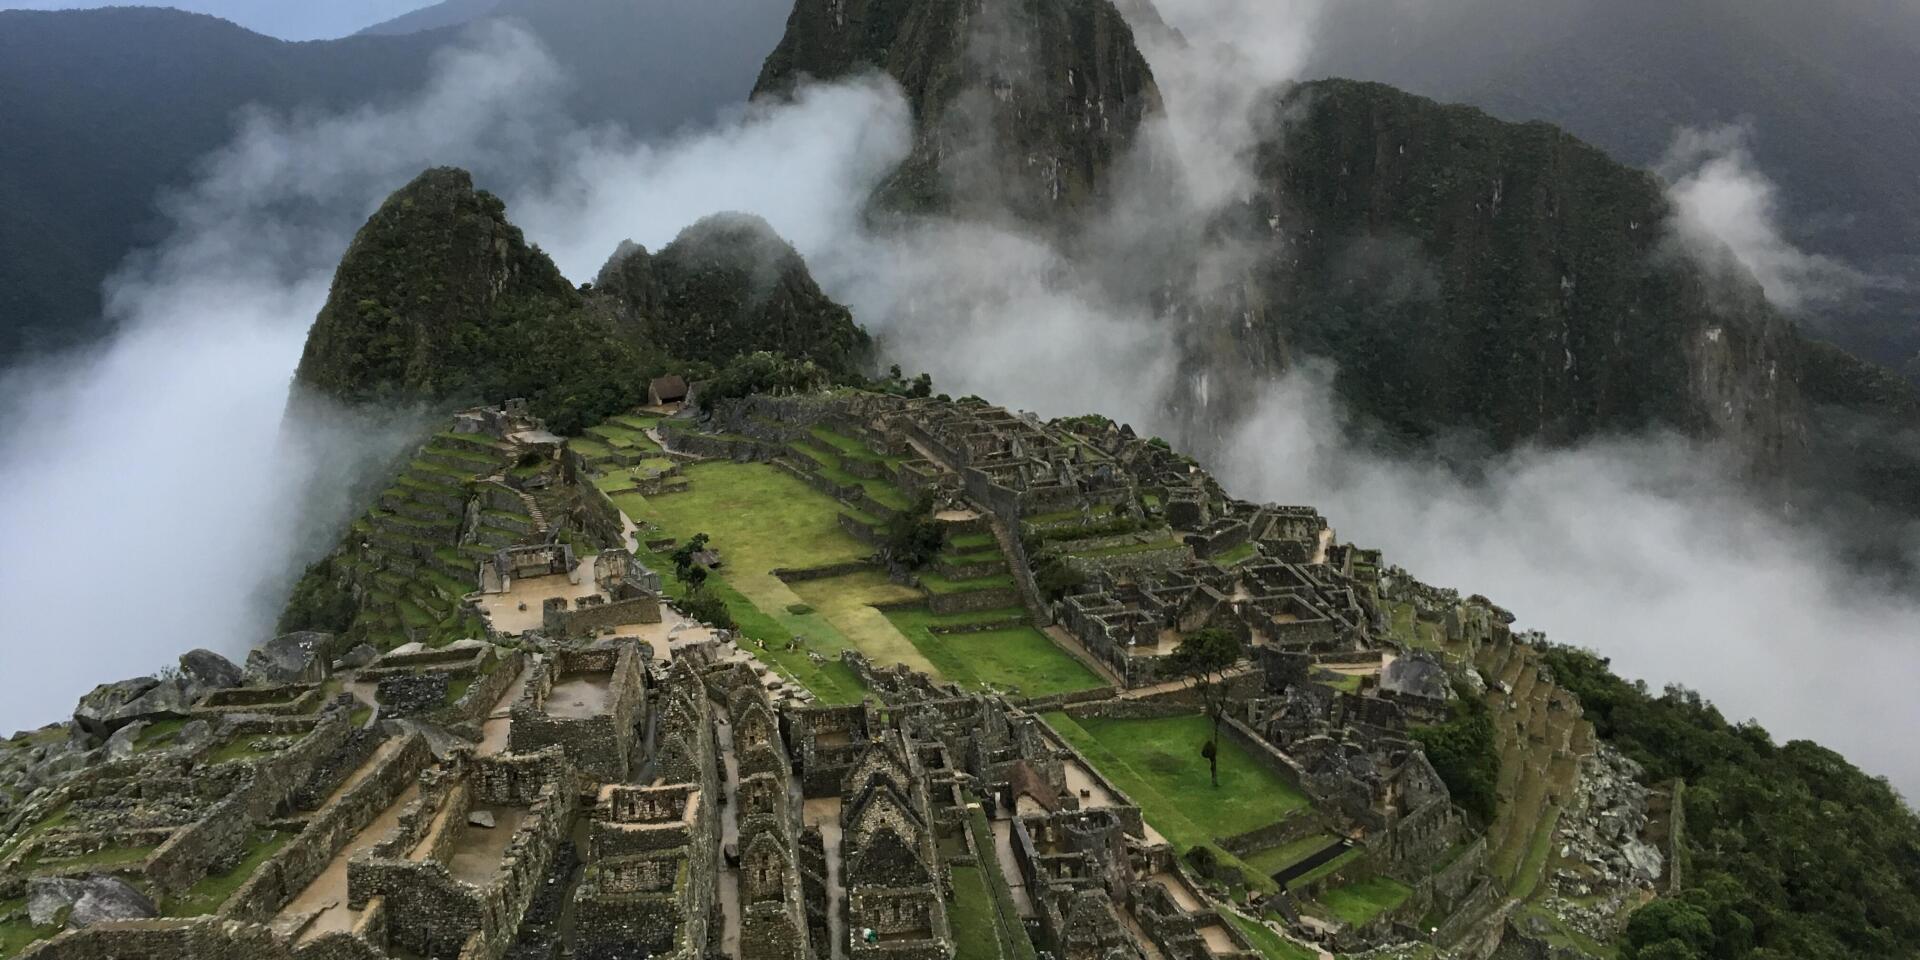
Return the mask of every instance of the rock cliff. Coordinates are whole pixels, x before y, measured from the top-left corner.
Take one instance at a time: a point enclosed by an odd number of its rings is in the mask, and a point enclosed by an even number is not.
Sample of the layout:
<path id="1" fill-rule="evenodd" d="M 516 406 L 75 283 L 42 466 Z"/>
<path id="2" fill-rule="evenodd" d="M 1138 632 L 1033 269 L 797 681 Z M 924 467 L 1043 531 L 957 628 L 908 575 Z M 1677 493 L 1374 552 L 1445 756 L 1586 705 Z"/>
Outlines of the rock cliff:
<path id="1" fill-rule="evenodd" d="M 767 60 L 754 95 L 778 97 L 808 78 L 831 80 L 875 69 L 897 80 L 913 109 L 917 135 L 910 155 L 876 193 L 875 206 L 880 211 L 951 214 L 1050 225 L 1088 208 L 1108 193 L 1111 168 L 1133 142 L 1143 120 L 1160 106 L 1159 92 L 1125 18 L 1106 0 L 799 0 L 784 37 Z"/>

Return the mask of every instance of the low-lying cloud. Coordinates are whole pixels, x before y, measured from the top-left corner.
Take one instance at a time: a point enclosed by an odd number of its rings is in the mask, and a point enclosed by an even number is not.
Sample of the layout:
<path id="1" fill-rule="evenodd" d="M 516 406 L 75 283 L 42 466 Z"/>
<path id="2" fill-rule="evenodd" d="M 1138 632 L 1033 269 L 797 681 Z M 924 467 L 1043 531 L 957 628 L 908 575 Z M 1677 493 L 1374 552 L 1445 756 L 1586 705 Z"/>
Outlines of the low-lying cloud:
<path id="1" fill-rule="evenodd" d="M 1675 208 L 1674 231 L 1688 253 L 1705 266 L 1734 281 L 1757 280 L 1773 305 L 1790 312 L 1844 299 L 1866 283 L 1866 277 L 1838 260 L 1802 251 L 1788 240 L 1781 225 L 1779 187 L 1758 168 L 1748 144 L 1753 132 L 1745 126 L 1730 125 L 1708 129 L 1682 128 L 1657 169 L 1669 182 L 1668 194 Z"/>
<path id="2" fill-rule="evenodd" d="M 1330 519 L 1343 540 L 1385 549 L 1387 559 L 1429 583 L 1487 595 L 1516 614 L 1519 628 L 1544 630 L 1553 641 L 1601 651 L 1624 676 L 1699 689 L 1732 720 L 1757 719 L 1779 739 L 1813 739 L 1843 752 L 1865 769 L 1889 777 L 1911 795 L 1920 789 L 1920 757 L 1890 731 L 1920 725 L 1920 709 L 1907 690 L 1920 668 L 1920 601 L 1884 583 L 1851 574 L 1820 534 L 1792 526 L 1741 491 L 1732 462 L 1672 435 L 1596 442 L 1573 449 L 1518 451 L 1490 465 L 1483 482 L 1468 483 L 1441 466 L 1383 459 L 1348 443 L 1323 369 L 1297 371 L 1269 393 L 1258 415 L 1244 424 L 1218 466 L 1222 480 L 1244 497 L 1316 504 Z"/>

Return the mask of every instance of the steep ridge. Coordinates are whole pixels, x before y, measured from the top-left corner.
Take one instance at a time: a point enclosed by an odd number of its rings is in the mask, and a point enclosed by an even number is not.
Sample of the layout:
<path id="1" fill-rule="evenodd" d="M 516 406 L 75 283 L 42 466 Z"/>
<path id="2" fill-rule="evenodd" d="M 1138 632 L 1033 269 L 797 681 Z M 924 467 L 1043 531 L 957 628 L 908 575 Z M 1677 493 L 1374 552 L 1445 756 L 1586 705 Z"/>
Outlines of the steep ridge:
<path id="1" fill-rule="evenodd" d="M 574 431 L 644 400 L 647 378 L 668 371 L 705 375 L 742 356 L 764 352 L 812 362 L 830 377 L 855 377 L 867 360 L 869 337 L 854 324 L 848 311 L 822 293 L 797 253 L 761 220 L 732 213 L 698 223 L 656 256 L 636 247 L 622 249 L 603 274 L 601 288 L 576 288 L 506 218 L 504 204 L 457 168 L 429 169 L 389 198 L 358 233 L 337 271 L 330 295 L 312 327 L 295 379 L 296 388 L 349 404 L 418 405 L 441 410 L 497 396 L 526 398 L 533 413 L 561 430 Z"/>
<path id="2" fill-rule="evenodd" d="M 1720 285 L 1667 245 L 1669 208 L 1659 183 L 1550 125 L 1504 123 L 1471 108 L 1446 106 L 1378 84 L 1325 81 L 1297 86 L 1279 98 L 1279 109 L 1294 120 L 1258 149 L 1254 221 L 1281 224 L 1285 252 L 1256 268 L 1254 280 L 1269 305 L 1264 331 L 1297 352 L 1327 357 L 1339 364 L 1338 392 L 1351 408 L 1403 437 L 1425 441 L 1453 431 L 1472 430 L 1502 449 L 1528 441 L 1562 442 L 1656 426 L 1727 439 L 1761 463 L 1778 464 L 1799 455 L 1805 427 L 1795 380 L 1797 341 L 1790 324 L 1767 305 L 1757 285 Z"/>
<path id="3" fill-rule="evenodd" d="M 832 369 L 848 369 L 864 361 L 872 343 L 846 310 L 820 290 L 799 254 L 760 217 L 742 214 L 719 214 L 700 220 L 655 255 L 632 243 L 624 245 L 601 271 L 595 289 L 617 300 L 624 317 L 664 350 L 682 359 L 721 364 L 736 352 L 733 345 L 750 342 L 760 349 L 814 361 Z"/>
<path id="4" fill-rule="evenodd" d="M 1132 144 L 1143 120 L 1160 106 L 1158 89 L 1126 21 L 1108 0 L 799 0 L 782 40 L 765 62 L 754 96 L 782 96 L 808 77 L 829 80 L 872 70 L 882 71 L 899 83 L 913 109 L 918 133 L 912 153 L 878 191 L 875 205 L 883 211 L 946 214 L 1047 224 L 1091 206 L 1106 196 L 1111 168 Z"/>

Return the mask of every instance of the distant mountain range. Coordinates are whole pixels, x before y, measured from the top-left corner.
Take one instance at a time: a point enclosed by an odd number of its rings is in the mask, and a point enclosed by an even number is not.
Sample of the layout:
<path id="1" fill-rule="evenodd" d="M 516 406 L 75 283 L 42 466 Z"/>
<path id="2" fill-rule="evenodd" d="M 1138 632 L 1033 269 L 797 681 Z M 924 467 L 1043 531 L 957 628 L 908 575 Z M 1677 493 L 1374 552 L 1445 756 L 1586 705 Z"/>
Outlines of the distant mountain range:
<path id="1" fill-rule="evenodd" d="M 190 183 L 195 162 L 233 137 L 237 110 L 252 103 L 283 112 L 306 108 L 338 110 L 416 90 L 427 79 L 430 55 L 460 38 L 460 25 L 486 15 L 523 20 L 569 71 L 574 82 L 568 108 L 582 123 L 617 123 L 642 136 L 709 121 L 720 109 L 745 101 L 767 52 L 778 42 L 788 5 L 782 0 L 501 0 L 452 0 L 342 40 L 293 44 L 257 34 L 216 18 L 166 9 L 129 7 L 57 12 L 0 11 L 0 367 L 31 350 L 88 342 L 106 333 L 99 287 L 130 251 L 162 239 L 155 201 L 163 191 Z"/>

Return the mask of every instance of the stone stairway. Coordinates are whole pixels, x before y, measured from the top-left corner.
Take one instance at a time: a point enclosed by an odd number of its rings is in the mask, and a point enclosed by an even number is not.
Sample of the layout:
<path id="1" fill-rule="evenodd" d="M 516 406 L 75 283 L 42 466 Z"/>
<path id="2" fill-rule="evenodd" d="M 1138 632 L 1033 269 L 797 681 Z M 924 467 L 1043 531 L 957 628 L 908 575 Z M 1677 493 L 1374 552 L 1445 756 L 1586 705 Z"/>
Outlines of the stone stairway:
<path id="1" fill-rule="evenodd" d="M 533 521 L 538 533 L 544 535 L 550 531 L 550 527 L 536 499 L 528 493 L 516 489 L 516 494 L 527 509 L 527 513 Z"/>

